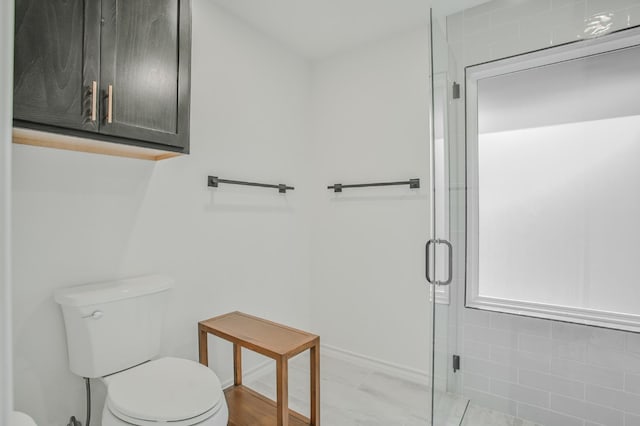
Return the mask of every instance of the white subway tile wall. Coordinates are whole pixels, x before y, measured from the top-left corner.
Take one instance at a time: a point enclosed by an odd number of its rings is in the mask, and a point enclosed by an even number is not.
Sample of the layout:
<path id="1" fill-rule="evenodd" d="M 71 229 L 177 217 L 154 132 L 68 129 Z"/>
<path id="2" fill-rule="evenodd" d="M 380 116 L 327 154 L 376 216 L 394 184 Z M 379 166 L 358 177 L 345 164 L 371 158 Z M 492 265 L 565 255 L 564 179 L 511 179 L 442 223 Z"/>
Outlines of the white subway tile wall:
<path id="1" fill-rule="evenodd" d="M 624 426 L 640 425 L 640 335 L 612 330 L 470 309 L 464 309 L 464 323 L 461 327 L 462 339 L 462 393 L 476 404 L 548 426 L 591 425 Z"/>
<path id="2" fill-rule="evenodd" d="M 626 414 L 625 417 L 625 426 L 640 426 L 640 416 L 630 415 L 632 414 Z"/>
<path id="3" fill-rule="evenodd" d="M 476 404 L 546 426 L 640 426 L 640 334 L 470 309 L 464 309 L 463 322 L 460 326 L 462 365 L 462 393 Z M 630 27 L 640 25 L 640 0 L 495 0 L 447 17 L 448 41 L 459 66 L 457 79 L 461 78 L 464 67 Z"/>
<path id="4" fill-rule="evenodd" d="M 581 39 L 587 38 L 630 27 L 640 25 L 640 2 L 636 0 L 495 0 L 447 17 L 448 39 L 462 65 L 471 65 Z"/>

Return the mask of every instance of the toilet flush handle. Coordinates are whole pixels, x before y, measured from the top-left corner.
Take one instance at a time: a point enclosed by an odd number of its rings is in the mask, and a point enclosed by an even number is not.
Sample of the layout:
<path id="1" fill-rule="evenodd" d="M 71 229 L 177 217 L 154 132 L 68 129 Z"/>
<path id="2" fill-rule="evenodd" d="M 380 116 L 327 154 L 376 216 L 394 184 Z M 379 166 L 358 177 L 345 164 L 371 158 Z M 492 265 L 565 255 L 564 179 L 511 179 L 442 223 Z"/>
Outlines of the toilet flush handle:
<path id="1" fill-rule="evenodd" d="M 103 317 L 104 313 L 102 311 L 98 310 L 97 310 L 92 313 L 81 318 L 91 318 L 97 320 Z"/>

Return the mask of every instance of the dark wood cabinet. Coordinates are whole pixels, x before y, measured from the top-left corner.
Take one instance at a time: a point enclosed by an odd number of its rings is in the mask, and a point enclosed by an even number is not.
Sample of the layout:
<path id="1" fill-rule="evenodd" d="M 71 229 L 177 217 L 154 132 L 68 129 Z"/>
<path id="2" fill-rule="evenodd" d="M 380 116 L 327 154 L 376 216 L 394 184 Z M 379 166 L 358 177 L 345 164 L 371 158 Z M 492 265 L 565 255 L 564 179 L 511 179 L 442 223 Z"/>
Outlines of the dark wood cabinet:
<path id="1" fill-rule="evenodd" d="M 54 132 L 78 137 L 185 153 L 189 150 L 190 74 L 191 34 L 191 0 L 16 0 L 14 84 L 14 126 Z"/>
<path id="2" fill-rule="evenodd" d="M 188 111 L 189 105 L 183 102 L 189 91 L 188 79 L 190 56 L 190 38 L 185 30 L 190 27 L 190 13 L 187 2 L 172 0 L 102 0 L 102 14 L 104 21 L 102 31 L 101 76 L 105 113 L 101 131 L 106 134 L 159 142 L 167 145 L 182 146 L 184 137 L 188 137 L 189 115 L 180 112 Z M 111 110 L 109 110 L 109 87 L 111 87 Z"/>
<path id="3" fill-rule="evenodd" d="M 100 13 L 95 4 L 81 0 L 53 0 L 49 1 L 35 0 L 17 0 L 16 5 L 14 75 L 14 118 L 49 125 L 81 130 L 98 131 L 97 122 L 91 122 L 92 82 L 99 79 L 99 59 L 100 43 L 99 39 Z M 94 31 L 87 30 L 94 27 Z"/>

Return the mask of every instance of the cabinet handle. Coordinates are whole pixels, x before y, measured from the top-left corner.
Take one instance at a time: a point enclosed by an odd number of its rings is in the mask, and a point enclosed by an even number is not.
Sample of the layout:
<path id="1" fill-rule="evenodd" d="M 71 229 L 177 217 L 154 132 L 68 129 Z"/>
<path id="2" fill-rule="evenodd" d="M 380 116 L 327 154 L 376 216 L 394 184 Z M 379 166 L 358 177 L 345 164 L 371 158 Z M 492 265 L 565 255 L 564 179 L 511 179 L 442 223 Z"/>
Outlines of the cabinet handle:
<path id="1" fill-rule="evenodd" d="M 107 119 L 107 123 L 111 124 L 113 120 L 112 121 L 113 99 L 113 86 L 109 84 L 108 89 L 108 106 Z"/>
<path id="2" fill-rule="evenodd" d="M 97 81 L 94 80 L 92 83 L 92 93 L 91 114 L 91 121 L 94 122 L 97 120 Z"/>

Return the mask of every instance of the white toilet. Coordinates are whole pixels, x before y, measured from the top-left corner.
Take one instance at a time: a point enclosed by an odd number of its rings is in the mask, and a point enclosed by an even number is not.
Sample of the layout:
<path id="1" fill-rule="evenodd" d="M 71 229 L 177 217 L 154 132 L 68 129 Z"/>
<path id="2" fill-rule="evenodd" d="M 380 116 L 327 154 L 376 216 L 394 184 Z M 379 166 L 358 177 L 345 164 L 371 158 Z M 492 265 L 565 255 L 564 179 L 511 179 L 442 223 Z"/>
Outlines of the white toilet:
<path id="1" fill-rule="evenodd" d="M 162 326 L 168 292 L 172 286 L 171 280 L 162 276 L 145 276 L 130 279 L 79 286 L 60 290 L 55 293 L 55 299 L 62 307 L 65 324 L 71 371 L 82 377 L 99 378 L 107 385 L 107 396 L 102 416 L 102 426 L 148 426 L 169 423 L 173 426 L 227 426 L 228 409 L 219 379 L 209 368 L 190 360 L 168 357 L 156 359 L 160 348 Z"/>

